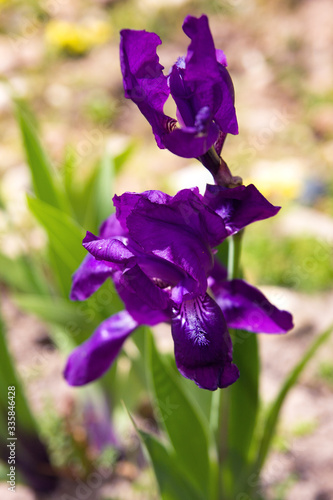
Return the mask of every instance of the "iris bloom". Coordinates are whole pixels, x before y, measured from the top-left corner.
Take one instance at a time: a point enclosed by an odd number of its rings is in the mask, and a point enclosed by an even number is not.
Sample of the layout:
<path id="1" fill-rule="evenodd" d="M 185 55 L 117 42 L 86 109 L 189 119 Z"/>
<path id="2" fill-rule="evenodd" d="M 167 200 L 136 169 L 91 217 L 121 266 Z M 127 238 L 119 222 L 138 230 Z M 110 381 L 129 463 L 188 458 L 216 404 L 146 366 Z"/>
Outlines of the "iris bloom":
<path id="1" fill-rule="evenodd" d="M 71 296 L 72 300 L 84 300 L 97 290 L 107 278 L 111 277 L 126 309 L 105 320 L 87 341 L 73 351 L 69 358 L 64 375 L 71 385 L 82 385 L 94 380 L 103 374 L 110 366 L 118 354 L 125 340 L 139 325 L 153 326 L 161 322 L 170 322 L 177 367 L 182 375 L 194 381 L 199 387 L 211 390 L 226 387 L 236 381 L 239 375 L 237 367 L 232 363 L 232 345 L 228 328 L 241 328 L 254 332 L 283 333 L 292 328 L 292 318 L 288 312 L 280 311 L 269 302 L 260 291 L 241 280 L 227 280 L 225 271 L 215 258 L 216 248 L 225 238 L 237 232 L 250 223 L 273 216 L 280 209 L 270 204 L 253 185 L 228 189 L 218 186 L 208 185 L 204 196 L 200 195 L 197 188 L 182 190 L 173 197 L 159 191 L 148 191 L 141 194 L 129 193 L 114 197 L 116 213 L 108 218 L 101 227 L 99 237 L 88 232 L 83 243 L 89 254 L 74 275 Z"/>
<path id="2" fill-rule="evenodd" d="M 203 15 L 199 19 L 188 15 L 183 22 L 183 31 L 191 40 L 186 57 L 180 57 L 173 66 L 169 75 L 165 76 L 156 52 L 157 46 L 161 44 L 160 38 L 154 33 L 143 31 L 121 30 L 120 57 L 125 96 L 135 103 L 151 125 L 157 143 L 160 148 L 166 148 L 176 155 L 187 158 L 202 157 L 213 145 L 219 156 L 226 133 L 238 134 L 238 128 L 234 103 L 234 90 L 230 76 L 226 68 L 227 62 L 224 53 L 220 50 L 216 50 L 209 27 L 207 16 Z M 176 103 L 179 127 L 176 120 L 164 114 L 163 107 L 170 94 Z"/>

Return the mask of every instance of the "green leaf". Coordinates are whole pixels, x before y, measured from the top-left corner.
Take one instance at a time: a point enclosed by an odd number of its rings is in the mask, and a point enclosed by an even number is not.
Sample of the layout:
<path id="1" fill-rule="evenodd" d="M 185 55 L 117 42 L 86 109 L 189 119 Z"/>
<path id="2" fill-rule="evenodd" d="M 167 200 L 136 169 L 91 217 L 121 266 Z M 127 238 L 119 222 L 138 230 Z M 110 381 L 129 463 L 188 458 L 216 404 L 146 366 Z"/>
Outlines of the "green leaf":
<path id="1" fill-rule="evenodd" d="M 46 230 L 50 240 L 51 246 L 67 265 L 73 273 L 81 263 L 83 259 L 87 254 L 85 249 L 82 246 L 82 240 L 85 236 L 85 232 L 75 221 L 62 211 L 34 198 L 28 197 L 28 204 L 29 208 Z"/>
<path id="2" fill-rule="evenodd" d="M 148 358 L 153 389 L 156 399 L 157 417 L 163 424 L 168 434 L 177 456 L 177 460 L 187 474 L 188 479 L 192 480 L 194 485 L 199 489 L 205 498 L 209 498 L 210 480 L 209 447 L 208 435 L 203 421 L 199 416 L 194 407 L 183 390 L 175 374 L 168 367 L 156 349 L 152 335 L 148 331 L 146 335 L 147 341 Z"/>
<path id="3" fill-rule="evenodd" d="M 122 304 L 111 280 L 107 280 L 89 299 L 81 302 L 72 301 L 66 298 L 54 297 L 47 295 L 18 294 L 14 295 L 15 303 L 21 308 L 37 316 L 44 321 L 62 327 L 69 337 L 74 338 L 77 344 L 83 342 L 103 320 L 110 316 L 122 308 Z"/>
<path id="4" fill-rule="evenodd" d="M 16 290 L 28 293 L 37 293 L 44 294 L 48 293 L 48 286 L 39 266 L 37 266 L 35 261 L 29 256 L 22 255 L 12 259 L 3 254 L 0 253 L 0 280 Z"/>
<path id="5" fill-rule="evenodd" d="M 171 447 L 168 447 L 155 436 L 137 428 L 132 418 L 132 421 L 142 441 L 147 450 L 151 460 L 159 487 L 162 500 L 204 500 L 205 498 L 193 488 L 191 484 L 186 478 L 178 462 L 178 458 L 175 454 Z"/>
<path id="6" fill-rule="evenodd" d="M 202 419 L 204 419 L 205 423 L 208 429 L 210 423 L 211 413 L 212 400 L 213 392 L 208 390 L 204 390 L 198 387 L 193 381 L 188 379 L 184 377 L 179 377 L 173 354 L 171 354 L 169 360 L 174 372 L 176 372 L 177 378 L 181 386 L 193 405 L 195 405 L 196 410 Z"/>
<path id="7" fill-rule="evenodd" d="M 0 373 L 0 405 L 1 409 L 0 416 L 7 418 L 8 394 L 8 386 L 15 386 L 15 400 L 17 423 L 17 427 L 20 426 L 21 432 L 29 433 L 33 435 L 37 433 L 37 426 L 24 395 L 20 380 L 17 375 L 12 358 L 8 349 L 7 344 L 4 325 L 1 316 L 0 319 L 0 350 L 1 354 Z"/>
<path id="8" fill-rule="evenodd" d="M 134 140 L 128 143 L 128 144 L 121 153 L 114 157 L 114 161 L 115 171 L 118 175 L 120 173 L 123 167 L 133 153 L 137 146 Z"/>
<path id="9" fill-rule="evenodd" d="M 38 199 L 60 209 L 68 209 L 64 197 L 60 192 L 56 178 L 56 173 L 53 169 L 47 156 L 41 145 L 35 126 L 34 122 L 31 118 L 31 113 L 23 102 L 15 101 L 15 109 L 18 123 L 20 127 L 21 134 L 29 168 L 32 176 L 33 185 L 35 193 Z"/>
<path id="10" fill-rule="evenodd" d="M 102 321 L 101 317 L 91 305 L 89 301 L 79 303 L 70 301 L 65 299 L 48 296 L 40 296 L 24 294 L 20 295 L 16 294 L 13 299 L 17 305 L 24 310 L 37 316 L 42 320 L 55 325 L 61 326 L 69 337 L 73 339 L 76 344 L 79 344 L 85 340 L 98 325 Z"/>
<path id="11" fill-rule="evenodd" d="M 53 247 L 50 241 L 48 247 L 48 258 L 53 274 L 55 280 L 59 288 L 60 294 L 65 298 L 69 297 L 69 292 L 71 288 L 72 277 L 71 274 L 72 274 L 67 265 Z"/>
<path id="12" fill-rule="evenodd" d="M 110 216 L 110 214 L 114 212 L 114 208 L 112 200 L 113 194 L 114 162 L 112 158 L 106 152 L 103 158 L 102 158 L 94 175 L 87 184 L 81 195 L 82 201 L 86 201 L 82 204 L 85 209 L 84 227 L 87 227 L 92 232 L 97 231 L 102 222 Z"/>
<path id="13" fill-rule="evenodd" d="M 96 209 L 97 220 L 99 225 L 106 219 L 107 219 L 114 210 L 112 199 L 112 194 L 114 174 L 114 162 L 109 154 L 105 153 L 100 163 L 96 180 L 96 188 L 94 193 L 95 197 Z"/>
<path id="14" fill-rule="evenodd" d="M 231 477 L 234 482 L 233 487 L 233 495 L 244 490 L 243 481 L 247 482 L 248 474 L 249 452 L 253 437 L 259 406 L 259 363 L 258 340 L 255 334 L 240 330 L 235 330 L 232 335 L 233 347 L 233 360 L 239 369 L 240 373 L 240 377 L 233 385 L 228 388 L 229 405 L 228 422 L 227 432 L 225 437 L 227 453 L 226 460 L 226 464 L 229 468 Z"/>
<path id="15" fill-rule="evenodd" d="M 302 372 L 313 357 L 321 345 L 327 341 L 333 331 L 333 324 L 330 327 L 315 339 L 300 361 L 294 368 L 287 377 L 269 411 L 266 418 L 257 456 L 253 469 L 255 473 L 259 473 L 265 461 L 276 430 L 281 408 L 290 390 L 296 383 Z"/>

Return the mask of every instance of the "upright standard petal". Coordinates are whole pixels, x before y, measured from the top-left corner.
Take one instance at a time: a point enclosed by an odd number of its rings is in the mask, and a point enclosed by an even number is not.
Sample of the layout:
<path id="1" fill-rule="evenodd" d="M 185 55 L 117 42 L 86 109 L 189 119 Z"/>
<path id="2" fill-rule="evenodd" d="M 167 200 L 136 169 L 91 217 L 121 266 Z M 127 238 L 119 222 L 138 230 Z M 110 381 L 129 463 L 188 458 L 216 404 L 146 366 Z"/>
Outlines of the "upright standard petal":
<path id="1" fill-rule="evenodd" d="M 175 265 L 194 280 L 197 285 L 196 295 L 204 293 L 207 287 L 206 276 L 213 264 L 213 256 L 209 244 L 203 215 L 205 207 L 197 197 L 198 206 L 201 210 L 191 207 L 191 200 L 188 196 L 186 201 L 181 199 L 174 200 L 168 205 L 155 204 L 146 199 L 142 199 L 126 220 L 131 237 L 144 251 L 171 263 Z M 226 235 L 224 226 L 220 224 L 214 213 L 209 213 L 216 221 L 214 228 L 217 234 Z"/>
<path id="2" fill-rule="evenodd" d="M 157 143 L 160 148 L 164 148 L 163 137 L 168 132 L 170 127 L 175 121 L 163 113 L 163 106 L 169 95 L 169 89 L 166 77 L 162 74 L 163 67 L 160 63 L 156 51 L 157 46 L 161 44 L 160 38 L 154 33 L 143 31 L 127 30 L 121 30 L 120 53 L 120 60 L 125 92 L 125 96 L 133 101 L 139 108 L 152 127 Z"/>
<path id="3" fill-rule="evenodd" d="M 280 208 L 272 205 L 258 190 L 254 185 L 244 186 L 238 186 L 232 189 L 227 188 L 215 185 L 207 185 L 204 196 L 204 200 L 212 210 L 214 210 L 223 220 L 226 226 L 229 235 L 232 235 L 253 222 L 269 218 L 277 214 Z"/>
<path id="4" fill-rule="evenodd" d="M 80 386 L 86 384 L 95 380 L 104 374 L 118 355 L 126 338 L 137 328 L 138 324 L 126 311 L 122 311 L 109 318 L 99 325 L 97 329 L 90 338 L 74 350 L 69 357 L 65 368 L 64 375 L 68 383 L 73 386 Z"/>
<path id="5" fill-rule="evenodd" d="M 216 53 L 212 36 L 210 30 L 207 16 L 204 15 L 199 18 L 189 16 L 184 20 L 183 29 L 185 33 L 191 40 L 185 61 L 184 79 L 188 86 L 192 89 L 194 104 L 196 111 L 207 106 L 210 110 L 221 131 L 225 133 L 238 134 L 238 127 L 236 113 L 234 106 L 234 91 L 232 82 L 229 73 L 225 67 L 226 59 L 221 57 L 221 53 Z M 217 58 L 223 61 L 224 64 L 219 63 Z M 170 85 L 172 96 L 173 94 L 173 89 Z"/>
<path id="6" fill-rule="evenodd" d="M 293 328 L 292 315 L 286 311 L 280 310 L 269 302 L 268 300 L 258 289 L 239 279 L 238 279 L 218 283 L 217 281 L 211 285 L 215 298 L 223 313 L 229 328 L 243 329 L 255 333 L 263 333 L 274 334 L 285 333 Z"/>
<path id="7" fill-rule="evenodd" d="M 232 344 L 222 312 L 216 303 L 209 295 L 205 295 L 194 300 L 184 301 L 179 310 L 175 312 L 171 325 L 175 351 L 175 358 L 178 369 L 182 375 L 194 381 L 199 387 L 210 390 L 226 387 L 236 381 L 239 376 L 238 368 L 232 363 Z"/>
<path id="8" fill-rule="evenodd" d="M 124 192 L 121 196 L 115 195 L 113 198 L 113 202 L 116 209 L 116 216 L 119 222 L 123 228 L 127 231 L 127 218 L 136 206 L 141 199 L 144 198 L 154 203 L 161 204 L 167 204 L 172 198 L 171 196 L 161 191 L 157 190 L 150 190 L 142 193 Z"/>

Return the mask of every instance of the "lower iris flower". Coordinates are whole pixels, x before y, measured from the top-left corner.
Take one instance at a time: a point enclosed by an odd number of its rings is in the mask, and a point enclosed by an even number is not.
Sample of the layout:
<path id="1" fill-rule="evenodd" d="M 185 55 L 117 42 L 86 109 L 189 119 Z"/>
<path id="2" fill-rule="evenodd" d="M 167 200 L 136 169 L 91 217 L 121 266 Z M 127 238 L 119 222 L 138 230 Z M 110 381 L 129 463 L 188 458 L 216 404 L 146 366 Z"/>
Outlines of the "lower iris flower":
<path id="1" fill-rule="evenodd" d="M 239 378 L 238 368 L 232 363 L 232 344 L 228 328 L 241 328 L 252 332 L 283 333 L 292 328 L 292 317 L 288 312 L 279 310 L 268 301 L 260 291 L 241 280 L 227 280 L 226 272 L 216 259 L 216 247 L 228 237 L 252 222 L 274 216 L 280 208 L 270 204 L 253 185 L 229 189 L 218 186 L 208 185 L 204 196 L 200 195 L 197 188 L 182 190 L 173 197 L 159 191 L 148 191 L 141 194 L 129 193 L 113 197 L 116 211 L 101 227 L 99 237 L 88 232 L 82 243 L 89 253 L 74 275 L 71 296 L 72 300 L 84 300 L 94 293 L 110 276 L 126 308 L 104 321 L 87 341 L 73 351 L 68 360 L 65 370 L 65 377 L 70 385 L 82 385 L 97 379 L 108 369 L 119 353 L 127 337 L 140 325 L 153 326 L 161 322 L 170 323 L 177 367 L 182 375 L 192 380 L 201 388 L 212 390 L 229 386 Z"/>

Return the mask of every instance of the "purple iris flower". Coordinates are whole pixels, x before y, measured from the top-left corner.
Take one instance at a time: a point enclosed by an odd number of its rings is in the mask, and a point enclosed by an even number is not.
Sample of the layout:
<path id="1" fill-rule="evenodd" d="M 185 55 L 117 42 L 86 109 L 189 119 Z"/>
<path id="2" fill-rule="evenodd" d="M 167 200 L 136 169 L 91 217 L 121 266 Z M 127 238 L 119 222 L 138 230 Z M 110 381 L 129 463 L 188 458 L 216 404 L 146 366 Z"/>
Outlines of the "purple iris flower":
<path id="1" fill-rule="evenodd" d="M 72 300 L 85 300 L 101 286 L 107 278 L 111 277 L 126 309 L 105 320 L 87 341 L 73 351 L 68 360 L 65 370 L 65 377 L 70 385 L 83 385 L 96 379 L 106 371 L 119 353 L 126 338 L 141 324 L 153 326 L 161 322 L 170 322 L 177 367 L 182 375 L 194 381 L 199 387 L 211 390 L 226 387 L 236 381 L 239 375 L 238 369 L 232 362 L 232 345 L 228 327 L 242 328 L 254 332 L 283 333 L 292 328 L 292 317 L 288 312 L 280 311 L 269 302 L 260 291 L 241 280 L 227 280 L 225 271 L 215 258 L 216 248 L 225 238 L 237 232 L 250 223 L 274 216 L 280 208 L 270 204 L 253 185 L 229 189 L 219 186 L 208 185 L 204 196 L 200 195 L 197 188 L 182 190 L 173 197 L 159 191 L 148 191 L 141 194 L 129 193 L 114 197 L 115 212 L 101 227 L 99 237 L 88 232 L 82 243 L 89 253 L 74 275 L 71 296 Z"/>
<path id="2" fill-rule="evenodd" d="M 125 92 L 125 96 L 135 103 L 151 125 L 157 143 L 160 148 L 166 148 L 176 155 L 187 158 L 202 157 L 213 145 L 219 156 L 227 133 L 238 134 L 238 128 L 234 102 L 234 91 L 232 81 L 226 68 L 227 62 L 223 51 L 215 49 L 214 42 L 209 27 L 207 16 L 203 15 L 199 18 L 187 16 L 183 24 L 183 31 L 191 40 L 186 57 L 180 57 L 173 66 L 168 77 L 163 74 L 163 67 L 159 62 L 156 49 L 162 42 L 156 34 L 144 31 L 121 30 L 120 55 L 121 67 Z M 176 120 L 164 114 L 163 107 L 170 94 L 176 103 L 179 128 Z"/>

